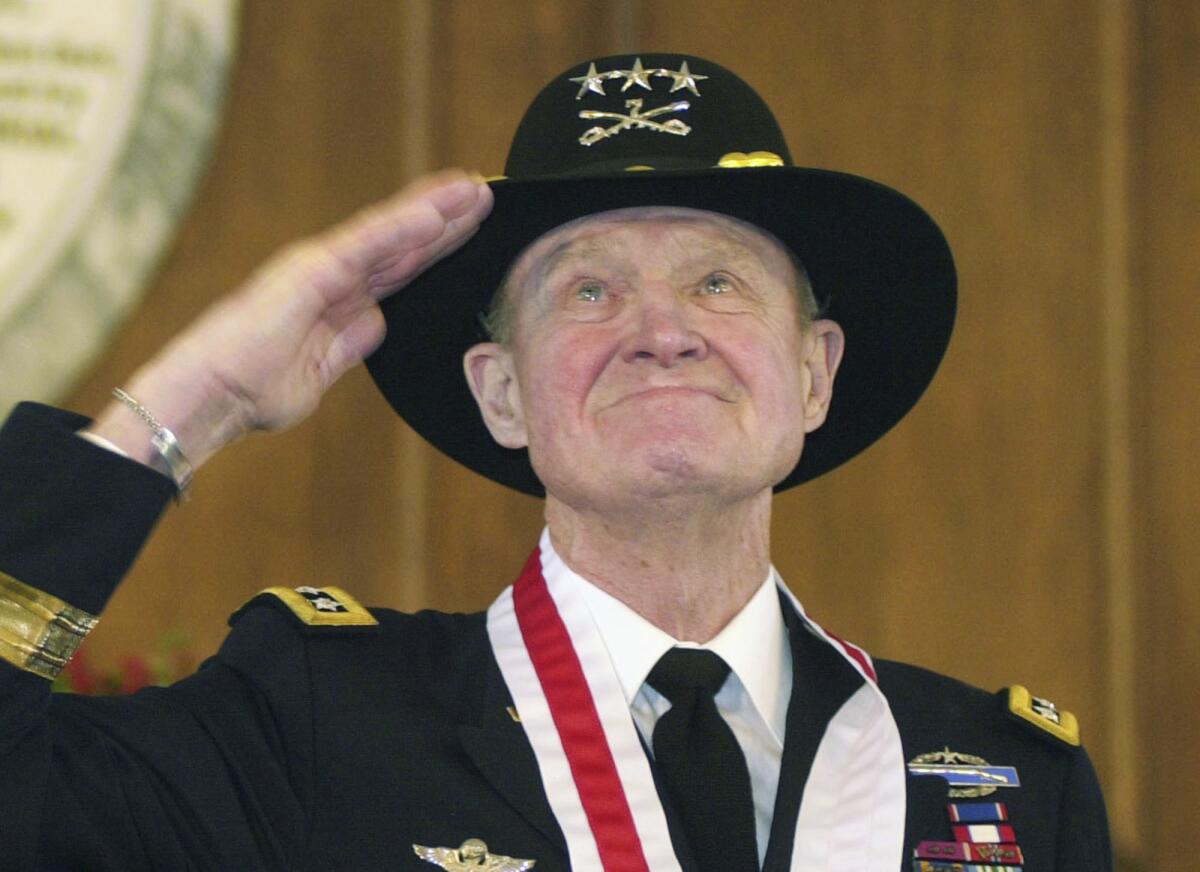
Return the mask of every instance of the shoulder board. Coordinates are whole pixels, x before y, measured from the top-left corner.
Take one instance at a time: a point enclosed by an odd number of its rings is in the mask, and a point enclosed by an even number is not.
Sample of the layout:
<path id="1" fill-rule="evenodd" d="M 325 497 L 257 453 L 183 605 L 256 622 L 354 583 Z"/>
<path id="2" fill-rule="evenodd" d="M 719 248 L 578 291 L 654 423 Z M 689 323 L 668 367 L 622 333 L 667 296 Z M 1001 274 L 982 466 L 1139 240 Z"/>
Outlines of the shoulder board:
<path id="1" fill-rule="evenodd" d="M 378 623 L 368 610 L 345 591 L 337 587 L 316 588 L 304 586 L 293 589 L 281 586 L 266 588 L 246 603 L 230 619 L 231 624 L 246 610 L 259 604 L 274 607 L 286 613 L 306 629 L 316 630 L 377 627 Z"/>
<path id="2" fill-rule="evenodd" d="M 1078 722 L 1071 712 L 1058 709 L 1055 704 L 1043 698 L 1034 696 L 1022 685 L 1014 685 L 1007 689 L 1007 705 L 1009 714 L 1020 723 L 1034 727 L 1043 735 L 1070 746 L 1080 746 L 1080 734 Z"/>

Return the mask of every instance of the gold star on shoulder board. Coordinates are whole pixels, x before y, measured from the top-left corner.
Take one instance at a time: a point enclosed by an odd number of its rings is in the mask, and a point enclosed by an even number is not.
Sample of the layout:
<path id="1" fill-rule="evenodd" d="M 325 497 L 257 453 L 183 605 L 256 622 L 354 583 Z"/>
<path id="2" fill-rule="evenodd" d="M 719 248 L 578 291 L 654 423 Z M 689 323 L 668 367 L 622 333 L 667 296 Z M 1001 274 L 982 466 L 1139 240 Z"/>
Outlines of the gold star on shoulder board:
<path id="1" fill-rule="evenodd" d="M 670 94 L 685 88 L 696 96 L 701 96 L 696 86 L 696 81 L 708 79 L 708 76 L 692 73 L 690 71 L 687 62 L 683 60 L 679 71 L 665 71 L 667 75 L 671 77 L 673 81 L 670 91 Z"/>
<path id="2" fill-rule="evenodd" d="M 594 62 L 589 64 L 588 72 L 583 76 L 570 78 L 570 82 L 580 83 L 581 87 L 575 99 L 581 99 L 588 91 L 604 96 L 605 92 L 603 86 L 603 82 L 604 76 L 598 72 Z"/>

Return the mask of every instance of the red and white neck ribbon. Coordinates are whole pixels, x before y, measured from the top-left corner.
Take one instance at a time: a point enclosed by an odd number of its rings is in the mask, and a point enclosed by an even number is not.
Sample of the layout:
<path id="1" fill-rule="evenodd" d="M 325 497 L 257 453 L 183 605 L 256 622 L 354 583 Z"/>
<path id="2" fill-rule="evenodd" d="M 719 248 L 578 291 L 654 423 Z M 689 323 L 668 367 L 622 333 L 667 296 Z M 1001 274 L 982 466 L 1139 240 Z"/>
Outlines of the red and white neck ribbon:
<path id="1" fill-rule="evenodd" d="M 571 869 L 581 872 L 672 872 L 680 870 L 648 761 L 606 648 L 584 600 L 562 582 L 559 562 L 544 532 L 541 547 L 531 555 L 519 579 L 501 594 L 488 611 L 487 626 L 492 648 L 536 757 L 545 793 L 566 839 Z M 826 633 L 809 620 L 789 591 L 787 596 L 803 619 L 842 654 L 867 680 L 832 718 L 821 741 L 805 790 L 797 823 L 791 870 L 843 870 L 849 857 L 863 872 L 893 872 L 900 865 L 905 813 L 904 762 L 898 731 L 865 652 Z"/>

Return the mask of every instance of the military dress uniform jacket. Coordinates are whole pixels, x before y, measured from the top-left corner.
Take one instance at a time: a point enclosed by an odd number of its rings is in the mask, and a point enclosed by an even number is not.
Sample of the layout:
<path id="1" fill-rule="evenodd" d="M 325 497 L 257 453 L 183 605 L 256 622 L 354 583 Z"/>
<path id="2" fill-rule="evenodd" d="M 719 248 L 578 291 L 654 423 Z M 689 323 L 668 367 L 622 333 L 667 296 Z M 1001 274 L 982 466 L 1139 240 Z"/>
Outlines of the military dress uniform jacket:
<path id="1" fill-rule="evenodd" d="M 373 610 L 374 626 L 320 626 L 303 621 L 302 609 L 268 593 L 251 601 L 233 616 L 228 640 L 195 674 L 169 688 L 150 688 L 124 698 L 88 698 L 49 693 L 49 680 L 0 660 L 0 870 L 118 870 L 433 870 L 413 846 L 456 848 L 469 838 L 482 839 L 492 853 L 535 861 L 538 872 L 568 869 L 564 841 L 542 789 L 535 761 L 488 643 L 484 616 Z M 75 437 L 83 418 L 25 403 L 0 431 L 0 585 L 18 582 L 98 615 L 171 496 L 171 484 L 156 473 Z M 1104 805 L 1085 752 L 1009 716 L 999 697 L 914 667 L 876 660 L 879 678 L 897 719 L 906 758 L 947 748 L 1017 768 L 1022 786 L 988 798 L 1005 803 L 1028 872 L 1110 869 Z M 863 679 L 794 618 L 789 627 L 797 664 L 774 825 L 765 868 L 786 870 L 804 781 L 827 720 Z M 913 869 L 913 849 L 922 839 L 952 840 L 944 780 L 910 775 L 902 871 Z M 673 839 L 685 870 L 695 866 L 668 808 Z"/>

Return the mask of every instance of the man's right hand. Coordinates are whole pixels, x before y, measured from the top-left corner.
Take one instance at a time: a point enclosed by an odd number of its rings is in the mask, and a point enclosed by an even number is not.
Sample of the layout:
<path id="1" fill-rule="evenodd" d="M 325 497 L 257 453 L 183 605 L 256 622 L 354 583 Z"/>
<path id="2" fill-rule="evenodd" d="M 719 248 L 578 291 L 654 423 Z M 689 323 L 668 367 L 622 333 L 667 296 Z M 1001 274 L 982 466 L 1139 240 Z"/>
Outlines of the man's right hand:
<path id="1" fill-rule="evenodd" d="M 347 370 L 373 351 L 383 339 L 386 325 L 377 303 L 467 240 L 492 207 L 492 195 L 487 185 L 455 169 L 420 179 L 390 199 L 369 208 L 320 235 L 292 244 L 267 262 L 242 287 L 212 307 L 122 387 L 177 436 L 184 453 L 196 468 L 227 443 L 252 430 L 281 430 L 300 422 L 316 408 L 323 393 Z M 88 430 L 113 443 L 135 459 L 150 464 L 155 458 L 148 427 L 125 405 L 113 401 Z"/>

